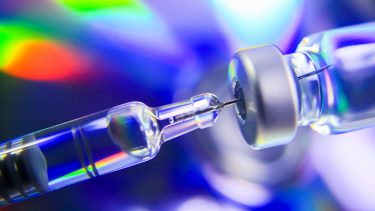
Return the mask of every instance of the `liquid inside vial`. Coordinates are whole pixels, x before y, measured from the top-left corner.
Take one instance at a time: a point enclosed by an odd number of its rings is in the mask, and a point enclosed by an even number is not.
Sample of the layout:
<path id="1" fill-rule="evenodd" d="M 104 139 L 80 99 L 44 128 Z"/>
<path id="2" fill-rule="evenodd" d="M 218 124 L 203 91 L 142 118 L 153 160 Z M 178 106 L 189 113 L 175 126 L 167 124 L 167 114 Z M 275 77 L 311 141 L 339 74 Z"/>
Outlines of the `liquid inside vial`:
<path id="1" fill-rule="evenodd" d="M 296 52 L 306 52 L 313 61 L 317 69 L 329 66 L 330 67 L 319 74 L 321 88 L 321 97 L 322 101 L 320 109 L 320 117 L 312 126 L 315 130 L 325 134 L 346 132 L 370 126 L 374 124 L 375 120 L 375 30 L 375 24 L 369 24 L 333 30 L 313 35 L 303 39 Z"/>

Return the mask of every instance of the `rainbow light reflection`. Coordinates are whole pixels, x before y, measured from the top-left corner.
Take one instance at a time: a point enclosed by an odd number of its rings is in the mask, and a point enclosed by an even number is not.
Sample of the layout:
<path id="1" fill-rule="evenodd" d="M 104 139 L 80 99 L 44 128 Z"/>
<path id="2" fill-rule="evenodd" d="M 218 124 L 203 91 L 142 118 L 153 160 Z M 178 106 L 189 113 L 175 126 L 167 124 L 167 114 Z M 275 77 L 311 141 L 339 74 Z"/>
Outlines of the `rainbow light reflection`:
<path id="1" fill-rule="evenodd" d="M 82 181 L 88 178 L 88 176 L 85 168 L 81 168 L 58 178 L 54 180 L 49 183 L 49 186 L 54 188 L 56 189 L 60 187 L 66 186 L 68 184 L 72 184 L 77 182 Z M 122 163 L 127 162 L 127 158 L 130 157 L 124 152 L 121 152 L 114 154 L 98 161 L 94 163 L 96 167 L 101 173 L 101 169 L 106 167 L 117 166 L 114 168 L 119 169 L 118 167 L 124 166 Z M 87 169 L 88 171 L 92 172 L 94 171 L 92 165 L 89 165 Z M 55 186 L 58 185 L 60 186 Z"/>
<path id="2" fill-rule="evenodd" d="M 140 0 L 110 0 L 106 1 L 98 0 L 59 0 L 58 2 L 64 7 L 82 18 L 90 24 L 105 33 L 109 37 L 115 39 L 126 48 L 145 53 L 149 56 L 155 56 L 159 59 L 165 59 L 170 61 L 173 58 L 182 58 L 181 51 L 182 47 L 178 41 L 175 38 L 161 18 L 148 6 Z"/>
<path id="3" fill-rule="evenodd" d="M 81 55 L 65 44 L 56 41 L 44 36 L 28 27 L 21 26 L 18 24 L 4 24 L 0 26 L 0 69 L 5 73 L 12 76 L 28 80 L 43 81 L 61 81 L 77 75 L 81 70 L 85 69 L 86 63 Z"/>

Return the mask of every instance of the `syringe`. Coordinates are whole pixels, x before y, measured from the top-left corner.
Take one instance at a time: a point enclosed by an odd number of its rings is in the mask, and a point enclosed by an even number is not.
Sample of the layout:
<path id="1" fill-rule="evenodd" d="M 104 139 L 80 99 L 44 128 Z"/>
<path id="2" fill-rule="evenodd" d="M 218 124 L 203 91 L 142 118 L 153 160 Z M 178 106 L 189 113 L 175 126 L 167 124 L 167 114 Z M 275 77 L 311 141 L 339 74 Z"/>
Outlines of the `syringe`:
<path id="1" fill-rule="evenodd" d="M 236 100 L 223 103 L 214 95 L 208 93 L 195 96 L 188 100 L 155 108 L 151 108 L 140 102 L 131 102 L 94 114 L 52 127 L 11 140 L 0 145 L 0 203 L 6 204 L 24 199 L 45 192 L 61 188 L 65 186 L 135 165 L 151 159 L 157 154 L 162 143 L 199 128 L 203 129 L 214 124 L 218 115 L 223 107 L 237 102 Z"/>

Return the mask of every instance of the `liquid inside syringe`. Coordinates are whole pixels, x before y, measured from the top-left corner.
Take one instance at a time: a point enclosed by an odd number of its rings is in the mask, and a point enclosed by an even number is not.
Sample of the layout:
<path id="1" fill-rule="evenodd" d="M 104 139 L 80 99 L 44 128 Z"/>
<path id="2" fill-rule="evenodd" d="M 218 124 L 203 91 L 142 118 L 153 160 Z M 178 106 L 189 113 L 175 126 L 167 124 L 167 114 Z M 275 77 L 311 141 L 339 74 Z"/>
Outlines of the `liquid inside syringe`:
<path id="1" fill-rule="evenodd" d="M 193 97 L 189 100 L 155 108 L 150 108 L 139 102 L 128 103 L 88 116 L 23 136 L 0 145 L 0 202 L 5 204 L 10 202 L 19 201 L 34 195 L 61 188 L 65 186 L 135 165 L 151 159 L 157 154 L 162 143 L 199 128 L 203 129 L 212 126 L 221 110 L 225 106 L 236 102 L 236 100 L 222 104 L 214 94 L 201 94 Z"/>

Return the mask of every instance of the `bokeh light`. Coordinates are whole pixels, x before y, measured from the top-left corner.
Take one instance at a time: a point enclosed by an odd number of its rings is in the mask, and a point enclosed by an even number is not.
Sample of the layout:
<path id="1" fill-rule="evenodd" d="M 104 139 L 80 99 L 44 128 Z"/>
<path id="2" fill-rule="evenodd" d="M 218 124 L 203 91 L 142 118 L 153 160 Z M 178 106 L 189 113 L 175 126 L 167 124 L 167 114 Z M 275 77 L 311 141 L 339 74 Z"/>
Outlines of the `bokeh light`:
<path id="1" fill-rule="evenodd" d="M 222 82 L 226 86 L 226 77 L 229 58 L 239 48 L 268 43 L 276 44 L 281 50 L 292 52 L 303 37 L 324 30 L 375 20 L 370 0 L 359 1 L 353 0 L 338 1 L 312 0 L 237 0 L 193 1 L 99 0 L 3 0 L 0 7 L 0 102 L 1 106 L 0 135 L 5 140 L 129 101 L 141 101 L 151 106 L 159 106 L 175 100 L 181 100 L 202 92 L 217 92 L 215 88 Z M 319 143 L 308 148 L 312 156 L 305 158 L 305 142 L 298 142 L 299 146 L 282 152 L 291 153 L 280 162 L 280 157 L 253 152 L 235 140 L 241 135 L 232 129 L 235 125 L 226 120 L 224 112 L 212 130 L 198 131 L 201 135 L 185 136 L 178 142 L 165 144 L 157 157 L 152 161 L 61 190 L 9 206 L 11 210 L 109 210 L 114 209 L 171 210 L 171 205 L 183 210 L 204 208 L 236 210 L 312 210 L 321 208 L 325 210 L 344 208 L 354 209 L 375 207 L 371 199 L 374 191 L 371 173 L 375 171 L 370 165 L 374 158 L 371 153 L 375 146 L 369 142 L 375 131 L 367 131 L 365 135 L 356 134 L 331 138 L 335 142 L 330 145 L 327 137 L 313 136 Z M 241 173 L 251 179 L 251 183 L 244 184 L 236 179 L 228 181 L 223 176 L 234 176 L 232 171 L 212 171 L 207 174 L 205 155 L 213 158 L 210 167 L 216 168 L 215 164 Z M 110 159 L 100 160 L 98 165 L 109 162 L 115 167 L 124 155 L 118 154 Z M 210 140 L 215 145 L 223 144 L 218 151 L 210 144 Z M 245 156 L 254 160 L 250 165 Z M 302 132 L 302 136 L 310 137 L 309 133 Z M 354 49 L 347 49 L 350 54 Z M 334 103 L 334 98 L 327 101 Z"/>
<path id="2" fill-rule="evenodd" d="M 282 49 L 286 49 L 290 44 L 294 34 L 301 20 L 303 1 L 299 0 L 284 1 L 282 0 L 266 0 L 262 1 L 252 0 L 242 0 L 232 1 L 220 0 L 218 1 L 210 1 L 210 4 L 216 12 L 217 17 L 226 33 L 231 40 L 232 49 L 234 50 L 251 45 L 258 45 L 272 42 L 277 45 Z"/>
<path id="3" fill-rule="evenodd" d="M 86 64 L 83 57 L 77 52 L 70 47 L 66 45 L 45 37 L 39 33 L 21 26 L 13 25 L 0 25 L 0 53 L 0 68 L 5 73 L 15 77 L 29 80 L 42 81 L 60 81 L 68 79 L 81 74 L 84 69 Z"/>
<path id="4" fill-rule="evenodd" d="M 176 58 L 181 58 L 181 55 L 183 48 L 156 12 L 151 9 L 147 4 L 140 0 L 124 0 L 126 1 L 114 0 L 105 1 L 97 0 L 92 1 L 86 0 L 60 0 L 61 5 L 85 20 L 90 24 L 103 32 L 107 36 L 117 40 L 122 45 L 127 48 L 132 48 L 132 50 L 142 53 L 147 52 L 148 57 L 154 57 L 165 60 L 176 60 Z"/>

